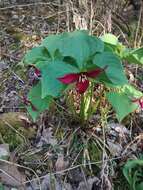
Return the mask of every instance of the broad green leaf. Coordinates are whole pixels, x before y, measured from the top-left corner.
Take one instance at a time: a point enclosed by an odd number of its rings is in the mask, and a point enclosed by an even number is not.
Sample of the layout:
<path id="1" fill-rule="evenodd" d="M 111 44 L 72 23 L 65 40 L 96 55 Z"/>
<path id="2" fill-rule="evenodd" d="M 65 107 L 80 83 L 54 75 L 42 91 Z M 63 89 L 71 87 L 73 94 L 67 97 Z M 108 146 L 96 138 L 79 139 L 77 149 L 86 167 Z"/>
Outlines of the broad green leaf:
<path id="1" fill-rule="evenodd" d="M 127 53 L 126 54 L 124 57 L 124 59 L 128 61 L 129 63 L 133 63 L 142 65 L 143 63 L 143 47 L 139 48 L 134 50 L 132 50 Z"/>
<path id="2" fill-rule="evenodd" d="M 107 52 L 111 52 L 118 56 L 121 60 L 125 60 L 123 59 L 127 56 L 125 55 L 128 55 L 129 50 L 123 45 L 120 43 L 119 43 L 116 45 L 105 43 L 104 46 L 104 51 Z"/>
<path id="3" fill-rule="evenodd" d="M 28 65 L 29 63 L 29 65 L 37 63 L 39 61 L 45 61 L 49 59 L 50 57 L 49 53 L 45 47 L 41 46 L 37 47 L 35 47 L 31 50 L 28 52 L 27 53 L 24 58 L 23 62 Z"/>
<path id="4" fill-rule="evenodd" d="M 36 121 L 36 119 L 39 115 L 40 113 L 49 108 L 51 102 L 53 98 L 50 96 L 46 96 L 46 97 L 42 99 L 41 96 L 41 83 L 39 82 L 38 84 L 31 89 L 28 95 L 28 100 L 31 101 L 32 104 L 36 110 L 32 108 L 33 107 L 29 105 L 28 107 L 27 105 L 27 109 L 33 120 Z"/>
<path id="5" fill-rule="evenodd" d="M 104 79 L 108 78 L 111 82 L 112 84 L 120 86 L 121 85 L 127 84 L 127 79 L 124 72 L 123 67 L 121 62 L 117 56 L 110 52 L 102 52 L 104 53 L 99 53 L 95 55 L 93 59 L 93 63 L 97 66 L 101 68 L 105 68 L 103 67 L 108 66 L 106 70 L 105 69 L 105 73 L 107 77 L 104 76 L 103 79 L 101 76 L 101 82 L 109 82 Z"/>
<path id="6" fill-rule="evenodd" d="M 61 92 L 68 86 L 60 82 L 57 78 L 64 76 L 66 74 L 73 73 L 77 73 L 80 71 L 75 67 L 62 61 L 55 60 L 51 60 L 51 62 L 47 64 L 46 63 L 40 66 L 40 69 L 42 73 L 41 84 L 42 82 L 42 98 L 43 98 L 48 95 L 54 96 L 55 97 L 60 96 Z"/>
<path id="7" fill-rule="evenodd" d="M 138 105 L 137 105 L 133 103 L 132 103 L 131 99 L 126 95 L 127 94 L 114 92 L 110 92 L 106 94 L 108 100 L 111 104 L 115 110 L 117 115 L 118 120 L 121 121 L 130 113 L 134 111 L 138 108 Z"/>
<path id="8" fill-rule="evenodd" d="M 121 88 L 121 91 L 125 93 L 127 95 L 129 96 L 127 97 L 134 98 L 141 98 L 143 95 L 143 93 L 142 92 L 135 89 L 136 88 L 129 84 L 125 85 Z"/>
<path id="9" fill-rule="evenodd" d="M 105 51 L 115 53 L 116 51 L 116 46 L 111 44 L 105 43 L 104 44 L 104 51 L 107 52 Z"/>
<path id="10" fill-rule="evenodd" d="M 46 47 L 52 56 L 53 57 L 56 50 L 58 49 L 64 57 L 65 56 L 69 56 L 75 59 L 77 63 L 79 68 L 82 69 L 85 67 L 86 63 L 86 62 L 89 58 L 91 56 L 97 52 L 102 52 L 104 49 L 104 43 L 98 38 L 91 36 L 89 36 L 87 32 L 83 31 L 73 31 L 75 32 L 64 33 L 57 35 L 51 35 L 46 38 L 45 39 L 42 44 L 42 45 Z"/>
<path id="11" fill-rule="evenodd" d="M 108 33 L 106 34 L 102 36 L 101 35 L 101 39 L 104 43 L 104 51 L 107 51 L 115 53 L 120 59 L 123 59 L 127 53 L 128 51 L 128 50 L 123 44 L 119 42 L 117 37 L 114 35 L 110 33 Z"/>
<path id="12" fill-rule="evenodd" d="M 116 46 L 118 43 L 118 38 L 114 35 L 110 33 L 108 33 L 106 34 L 102 36 L 101 35 L 101 40 L 106 43 L 111 44 Z"/>

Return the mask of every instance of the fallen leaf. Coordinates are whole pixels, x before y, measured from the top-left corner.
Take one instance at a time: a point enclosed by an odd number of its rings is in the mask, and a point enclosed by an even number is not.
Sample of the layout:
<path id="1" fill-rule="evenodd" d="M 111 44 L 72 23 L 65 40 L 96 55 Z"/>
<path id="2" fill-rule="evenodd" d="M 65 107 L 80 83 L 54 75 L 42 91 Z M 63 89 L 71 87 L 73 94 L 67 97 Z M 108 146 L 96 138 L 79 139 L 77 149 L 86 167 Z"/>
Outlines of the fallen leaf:
<path id="1" fill-rule="evenodd" d="M 64 160 L 64 155 L 63 154 L 59 154 L 58 157 L 58 158 L 55 165 L 56 169 L 56 171 L 58 171 L 65 170 L 68 166 L 69 163 L 67 163 L 69 162 Z"/>
<path id="2" fill-rule="evenodd" d="M 126 133 L 126 135 L 130 134 L 129 130 L 123 125 L 122 125 L 118 123 L 110 123 L 106 126 L 110 129 L 108 130 L 112 129 L 116 131 L 119 135 L 119 136 L 123 137 Z"/>
<path id="3" fill-rule="evenodd" d="M 57 144 L 57 142 L 55 138 L 53 136 L 52 128 L 44 128 L 40 137 L 40 139 L 37 145 L 37 147 L 42 147 L 44 145 L 51 144 L 53 146 Z"/>
<path id="4" fill-rule="evenodd" d="M 114 156 L 119 156 L 123 148 L 119 143 L 114 143 L 110 141 L 107 141 L 107 143 L 109 147 L 110 153 Z"/>
<path id="5" fill-rule="evenodd" d="M 84 181 L 80 182 L 80 183 L 77 190 L 92 190 L 93 185 L 94 183 L 97 184 L 101 181 L 96 177 L 92 177 L 94 178 L 89 178 L 86 182 Z"/>
<path id="6" fill-rule="evenodd" d="M 8 164 L 1 162 L 0 163 L 0 173 L 1 171 L 0 176 L 1 182 L 5 185 L 7 185 L 13 187 L 18 187 L 19 190 L 23 190 L 25 189 L 24 185 L 21 184 L 25 181 L 26 181 L 26 178 L 24 174 L 18 171 L 17 167 L 14 165 Z"/>
<path id="7" fill-rule="evenodd" d="M 7 160 L 10 155 L 9 149 L 9 145 L 7 144 L 0 144 L 0 159 L 4 159 Z"/>
<path id="8" fill-rule="evenodd" d="M 55 177 L 54 176 L 50 176 L 50 174 L 47 174 L 44 178 L 41 185 L 41 189 L 44 190 L 53 190 L 51 189 L 57 190 L 61 190 L 60 185 L 57 181 Z"/>

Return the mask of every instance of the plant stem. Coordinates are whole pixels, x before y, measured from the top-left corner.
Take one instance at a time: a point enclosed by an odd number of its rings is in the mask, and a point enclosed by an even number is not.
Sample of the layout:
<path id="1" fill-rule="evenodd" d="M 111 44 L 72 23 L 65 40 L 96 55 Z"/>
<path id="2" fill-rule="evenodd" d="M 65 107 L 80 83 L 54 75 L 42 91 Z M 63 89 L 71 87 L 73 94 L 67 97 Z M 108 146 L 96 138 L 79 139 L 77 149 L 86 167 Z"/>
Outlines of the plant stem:
<path id="1" fill-rule="evenodd" d="M 76 112 L 76 108 L 74 104 L 74 100 L 75 102 L 72 92 L 67 99 L 67 103 L 70 110 L 73 116 L 76 117 L 77 113 Z"/>
<path id="2" fill-rule="evenodd" d="M 90 94 L 90 101 L 88 109 L 88 110 L 87 114 L 88 112 L 87 119 L 88 121 L 90 117 L 92 113 L 91 114 L 92 110 L 92 105 L 91 107 L 92 103 L 93 96 L 94 88 L 94 83 L 91 83 L 91 86 L 90 91 L 91 89 Z"/>
<path id="3" fill-rule="evenodd" d="M 85 106 L 84 101 L 84 94 L 81 94 L 81 98 L 80 107 L 80 118 L 82 123 L 84 123 L 85 118 L 84 111 Z"/>

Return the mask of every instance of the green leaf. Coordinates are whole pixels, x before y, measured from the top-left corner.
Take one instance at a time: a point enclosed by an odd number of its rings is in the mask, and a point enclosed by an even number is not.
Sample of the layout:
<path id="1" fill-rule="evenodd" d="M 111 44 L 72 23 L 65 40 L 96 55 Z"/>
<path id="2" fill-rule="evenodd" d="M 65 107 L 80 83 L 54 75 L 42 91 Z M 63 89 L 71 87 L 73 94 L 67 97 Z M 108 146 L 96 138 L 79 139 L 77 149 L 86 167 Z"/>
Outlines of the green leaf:
<path id="1" fill-rule="evenodd" d="M 41 63 L 40 67 L 39 67 L 42 73 L 41 84 L 42 82 L 42 98 L 43 98 L 48 95 L 50 95 L 56 97 L 60 96 L 62 91 L 68 86 L 66 85 L 65 85 L 58 80 L 57 78 L 64 76 L 66 74 L 73 73 L 77 73 L 80 71 L 75 67 L 62 61 L 55 60 L 51 60 L 51 62 L 46 64 L 46 63 L 42 65 Z"/>
<path id="2" fill-rule="evenodd" d="M 130 113 L 134 111 L 138 108 L 138 105 L 133 103 L 132 103 L 131 99 L 126 95 L 127 94 L 114 92 L 110 92 L 106 94 L 108 100 L 111 104 L 115 110 L 117 115 L 118 120 L 121 121 L 122 121 L 124 117 L 125 117 Z"/>
<path id="3" fill-rule="evenodd" d="M 103 67 L 108 66 L 106 70 L 105 69 L 105 73 L 107 77 L 111 82 L 112 84 L 120 86 L 121 85 L 127 84 L 127 79 L 124 73 L 123 67 L 121 63 L 121 62 L 117 56 L 110 52 L 102 52 L 104 53 L 99 53 L 95 55 L 93 59 L 93 63 L 97 66 L 101 68 L 105 68 Z M 107 82 L 109 81 L 106 81 L 106 77 L 104 76 L 100 78 L 101 82 Z"/>
<path id="4" fill-rule="evenodd" d="M 38 62 L 39 61 L 45 61 L 49 59 L 50 57 L 49 53 L 45 47 L 41 46 L 37 47 L 35 47 L 31 50 L 28 52 L 27 53 L 24 58 L 23 62 L 28 65 L 28 64 L 32 65 L 30 64 L 34 64 Z"/>
<path id="5" fill-rule="evenodd" d="M 116 51 L 116 46 L 111 44 L 105 43 L 104 44 L 104 51 L 107 52 L 105 51 L 115 53 Z"/>
<path id="6" fill-rule="evenodd" d="M 33 109 L 33 107 L 29 105 L 28 107 L 27 105 L 27 109 L 29 113 L 34 121 L 35 122 L 37 117 L 38 117 L 40 113 L 49 108 L 51 102 L 53 98 L 51 97 L 53 96 L 46 96 L 45 98 L 41 98 L 41 83 L 39 82 L 38 84 L 31 89 L 28 95 L 28 100 L 31 101 L 31 102 L 35 109 L 37 110 Z"/>
<path id="7" fill-rule="evenodd" d="M 128 53 L 128 49 L 121 43 L 119 42 L 117 37 L 114 35 L 110 33 L 106 34 L 101 37 L 101 39 L 104 43 L 104 51 L 106 51 L 111 52 L 115 54 L 121 59 L 123 59 L 126 55 Z"/>
<path id="8" fill-rule="evenodd" d="M 133 50 L 131 50 L 127 53 L 126 54 L 124 57 L 124 59 L 128 61 L 129 63 L 133 63 L 142 65 L 143 63 L 143 47 Z"/>
<path id="9" fill-rule="evenodd" d="M 54 54 L 57 49 L 60 51 L 63 56 L 69 56 L 75 59 L 77 63 L 79 68 L 82 69 L 85 67 L 86 63 L 86 62 L 89 58 L 91 56 L 97 52 L 102 52 L 104 49 L 104 43 L 98 38 L 91 36 L 89 36 L 87 32 L 83 31 L 75 31 L 73 32 L 64 33 L 57 35 L 51 35 L 46 38 L 45 39 L 42 44 L 42 45 L 46 47 L 52 56 L 53 58 L 54 56 Z"/>
<path id="10" fill-rule="evenodd" d="M 104 51 L 107 52 L 111 52 L 118 56 L 121 60 L 125 60 L 123 59 L 128 55 L 129 51 L 124 45 L 121 44 L 123 43 L 119 43 L 116 45 L 105 43 L 104 46 Z"/>
<path id="11" fill-rule="evenodd" d="M 106 43 L 111 44 L 116 46 L 118 43 L 118 38 L 114 35 L 110 33 L 108 33 L 106 34 L 102 36 L 101 35 L 101 40 Z"/>
<path id="12" fill-rule="evenodd" d="M 135 89 L 135 87 L 131 86 L 133 85 L 128 84 L 126 85 L 125 85 L 121 88 L 122 92 L 124 92 L 128 97 L 133 98 L 141 98 L 143 95 L 143 93 L 142 92 Z"/>

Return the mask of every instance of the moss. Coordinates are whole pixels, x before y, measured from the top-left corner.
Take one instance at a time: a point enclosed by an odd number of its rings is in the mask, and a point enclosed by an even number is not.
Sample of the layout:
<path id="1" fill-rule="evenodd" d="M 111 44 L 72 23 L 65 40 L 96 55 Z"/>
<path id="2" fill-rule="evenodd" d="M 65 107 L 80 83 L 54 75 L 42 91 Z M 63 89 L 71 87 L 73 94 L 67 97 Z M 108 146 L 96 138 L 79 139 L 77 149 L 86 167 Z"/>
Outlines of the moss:
<path id="1" fill-rule="evenodd" d="M 29 139 L 33 137 L 34 137 L 35 133 L 35 129 L 34 129 L 30 127 L 25 128 L 26 124 L 27 123 L 23 121 L 22 117 L 25 117 L 25 114 L 19 112 L 15 113 L 16 112 L 11 112 L 9 113 L 5 113 L 0 115 L 0 134 L 1 138 L 0 139 L 0 143 L 4 143 L 4 142 L 9 144 L 11 149 L 15 148 L 15 147 L 24 142 L 24 139 L 28 140 Z"/>

